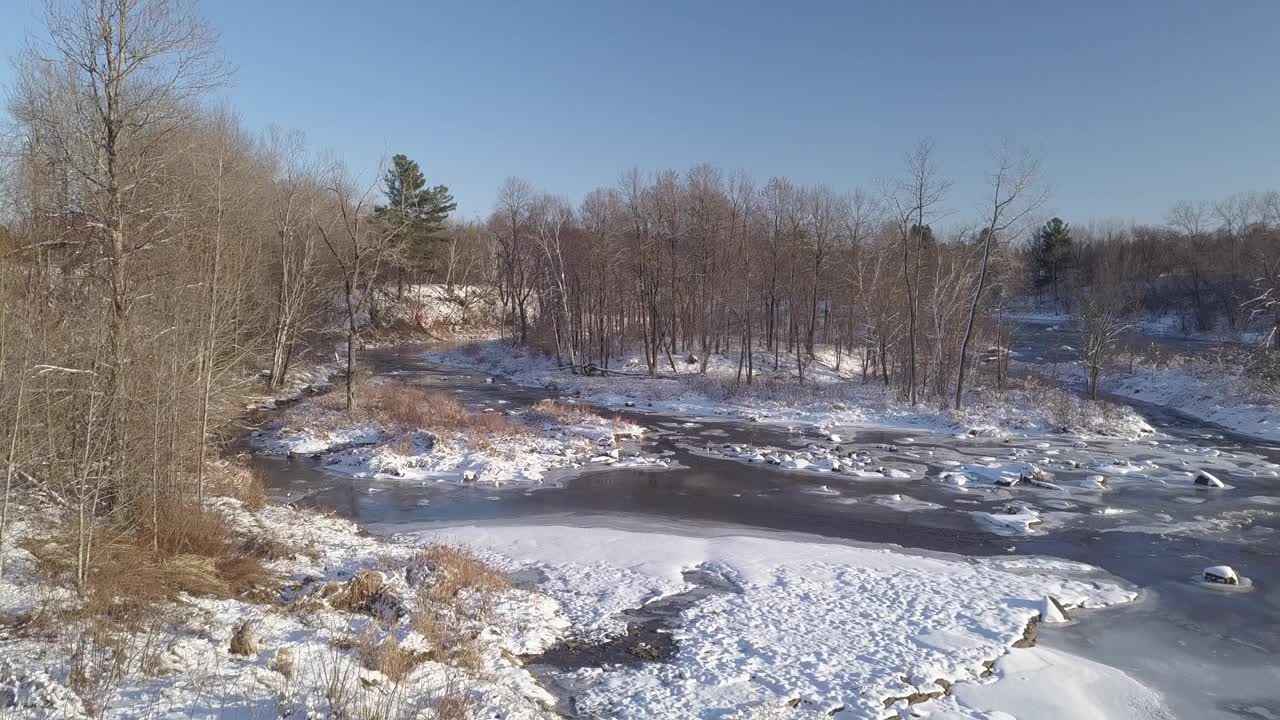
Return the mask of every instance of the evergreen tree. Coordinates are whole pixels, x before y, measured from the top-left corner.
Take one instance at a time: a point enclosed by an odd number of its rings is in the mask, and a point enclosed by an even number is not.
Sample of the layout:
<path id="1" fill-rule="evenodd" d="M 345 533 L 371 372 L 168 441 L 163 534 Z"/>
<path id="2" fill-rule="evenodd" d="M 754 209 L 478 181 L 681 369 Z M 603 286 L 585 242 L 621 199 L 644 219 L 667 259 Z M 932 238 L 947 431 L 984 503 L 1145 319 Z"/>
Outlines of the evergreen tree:
<path id="1" fill-rule="evenodd" d="M 1037 272 L 1037 284 L 1041 286 L 1052 284 L 1055 303 L 1059 303 L 1059 279 L 1072 258 L 1072 241 L 1069 225 L 1059 218 L 1054 217 L 1043 225 L 1037 236 L 1037 241 L 1033 249 L 1033 258 Z"/>
<path id="2" fill-rule="evenodd" d="M 375 219 L 398 228 L 397 238 L 406 266 L 416 269 L 430 269 L 435 258 L 437 245 L 441 239 L 439 235 L 450 213 L 456 209 L 456 204 L 446 185 L 428 186 L 417 162 L 402 154 L 392 157 L 392 165 L 384 175 L 384 194 L 388 204 L 375 207 Z M 399 279 L 403 282 L 403 274 Z"/>

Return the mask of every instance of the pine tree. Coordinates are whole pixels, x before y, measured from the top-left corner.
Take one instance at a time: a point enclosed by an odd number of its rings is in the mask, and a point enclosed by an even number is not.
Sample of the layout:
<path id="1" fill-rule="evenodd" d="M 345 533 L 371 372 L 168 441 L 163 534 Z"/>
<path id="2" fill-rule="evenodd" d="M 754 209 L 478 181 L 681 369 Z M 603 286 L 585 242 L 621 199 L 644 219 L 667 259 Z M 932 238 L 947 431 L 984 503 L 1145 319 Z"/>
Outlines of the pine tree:
<path id="1" fill-rule="evenodd" d="M 417 162 L 402 154 L 392 157 L 392 165 L 384 175 L 384 194 L 388 204 L 375 207 L 375 219 L 397 228 L 397 245 L 402 249 L 403 265 L 413 269 L 430 269 L 435 258 L 437 246 L 441 239 L 439 235 L 450 213 L 456 209 L 456 204 L 446 185 L 428 186 Z M 403 285 L 403 266 L 398 280 Z"/>
<path id="2" fill-rule="evenodd" d="M 1037 284 L 1042 285 L 1053 284 L 1055 305 L 1059 302 L 1059 279 L 1071 257 L 1072 251 L 1072 241 L 1069 225 L 1059 218 L 1054 217 L 1042 226 L 1037 236 L 1037 241 L 1033 250 L 1033 257 L 1037 271 Z"/>

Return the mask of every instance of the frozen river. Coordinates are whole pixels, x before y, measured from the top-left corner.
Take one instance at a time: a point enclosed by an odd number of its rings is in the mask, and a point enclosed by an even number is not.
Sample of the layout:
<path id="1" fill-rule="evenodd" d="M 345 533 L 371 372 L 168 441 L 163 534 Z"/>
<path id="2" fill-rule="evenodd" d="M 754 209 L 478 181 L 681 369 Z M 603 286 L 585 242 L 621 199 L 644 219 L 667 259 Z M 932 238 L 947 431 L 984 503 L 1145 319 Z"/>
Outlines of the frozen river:
<path id="1" fill-rule="evenodd" d="M 1275 476 L 1280 450 L 1193 423 L 1175 413 L 1145 409 L 1162 433 L 1148 441 L 1045 439 L 1010 440 L 882 431 L 845 434 L 835 450 L 864 455 L 868 467 L 892 469 L 899 478 L 861 478 L 784 470 L 772 465 L 742 462 L 738 450 L 765 448 L 781 454 L 834 445 L 829 438 L 767 426 L 636 413 L 629 418 L 652 429 L 643 449 L 674 460 L 669 470 L 599 469 L 549 480 L 534 489 L 357 479 L 326 474 L 313 460 L 266 460 L 274 494 L 352 518 L 379 532 L 503 523 L 573 525 L 694 534 L 757 533 L 896 545 L 908 549 L 973 556 L 1048 555 L 1096 565 L 1142 589 L 1140 602 L 1087 615 L 1079 622 L 1041 632 L 1041 642 L 1120 669 L 1166 696 L 1179 717 L 1280 719 L 1280 479 Z M 410 352 L 375 352 L 368 357 L 377 372 L 411 373 L 416 382 L 452 389 L 472 409 L 527 404 L 550 394 L 427 363 Z M 987 481 L 962 486 L 934 480 L 944 473 L 965 471 L 972 477 L 1032 463 L 1052 473 L 1053 486 L 1000 488 Z M 1249 592 L 1220 592 L 1192 581 L 1203 567 L 1229 563 L 1254 583 Z M 1011 511 L 1034 510 L 1041 521 L 1029 535 L 990 521 Z M 1193 484 L 1191 475 L 1207 468 L 1229 488 L 1207 489 Z M 1107 476 L 1109 489 L 1099 492 L 1090 477 Z"/>

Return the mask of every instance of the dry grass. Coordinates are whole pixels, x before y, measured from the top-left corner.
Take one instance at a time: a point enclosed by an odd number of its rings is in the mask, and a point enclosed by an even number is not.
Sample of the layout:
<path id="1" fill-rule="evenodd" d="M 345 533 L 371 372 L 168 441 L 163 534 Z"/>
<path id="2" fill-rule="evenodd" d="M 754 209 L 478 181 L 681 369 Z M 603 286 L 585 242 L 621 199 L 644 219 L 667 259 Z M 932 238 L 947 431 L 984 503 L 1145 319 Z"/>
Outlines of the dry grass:
<path id="1" fill-rule="evenodd" d="M 341 393 L 330 393 L 299 404 L 290 410 L 290 425 L 322 430 L 336 430 L 353 422 L 373 423 L 410 432 L 419 430 L 442 434 L 458 432 L 502 436 L 522 435 L 530 432 L 526 426 L 496 412 L 470 412 L 451 394 L 400 382 L 389 381 L 368 384 L 362 390 L 354 416 L 346 413 Z M 403 442 L 408 442 L 408 435 L 402 435 Z"/>
<path id="2" fill-rule="evenodd" d="M 412 617 L 412 627 L 431 647 L 430 660 L 473 672 L 479 672 L 483 667 L 484 654 L 478 628 L 455 610 L 448 607 L 422 603 Z"/>
<path id="3" fill-rule="evenodd" d="M 207 465 L 206 478 L 209 494 L 233 497 L 240 499 L 246 509 L 255 512 L 265 506 L 267 499 L 265 488 L 265 470 L 248 462 L 238 459 L 225 462 L 214 462 Z"/>
<path id="4" fill-rule="evenodd" d="M 432 646 L 432 660 L 474 672 L 483 670 L 485 649 L 478 635 L 490 618 L 496 597 L 511 586 L 506 576 L 463 548 L 442 544 L 435 544 L 423 549 L 411 562 L 411 569 L 416 568 L 424 577 L 417 596 L 416 612 L 412 616 L 413 628 Z"/>
<path id="5" fill-rule="evenodd" d="M 83 601 L 73 613 L 81 617 L 114 614 L 126 610 L 141 614 L 181 593 L 217 597 L 270 597 L 276 581 L 260 562 L 262 549 L 231 537 L 221 516 L 199 508 L 171 503 L 141 511 L 138 517 L 96 529 L 97 539 L 90 561 L 88 579 L 81 591 Z M 76 574 L 75 549 L 77 545 L 75 529 L 67 525 L 47 537 L 29 540 L 27 547 L 37 559 L 45 576 L 72 585 Z"/>
<path id="6" fill-rule="evenodd" d="M 588 407 L 574 403 L 569 403 L 552 399 L 544 399 L 529 409 L 529 416 L 536 420 L 568 425 L 585 423 L 602 417 Z"/>
<path id="7" fill-rule="evenodd" d="M 399 383 L 383 383 L 368 388 L 366 406 L 373 419 L 408 429 L 420 429 L 439 433 L 450 432 L 473 432 L 509 435 L 527 432 L 523 426 L 498 413 L 475 413 L 468 411 L 452 394 Z"/>
<path id="8" fill-rule="evenodd" d="M 415 555 L 410 563 L 430 572 L 423 586 L 429 600 L 438 603 L 454 605 L 465 591 L 480 593 L 498 593 L 509 588 L 510 584 L 505 574 L 487 564 L 467 549 L 458 546 L 438 543 L 428 546 Z"/>
<path id="9" fill-rule="evenodd" d="M 470 688 L 468 680 L 460 675 L 450 674 L 445 685 L 431 703 L 436 720 L 473 720 L 476 716 L 477 708 L 473 693 Z"/>
<path id="10" fill-rule="evenodd" d="M 258 643 L 253 624 L 250 620 L 241 620 L 234 628 L 229 645 L 229 650 L 231 654 L 249 657 L 256 656 L 258 652 Z"/>
<path id="11" fill-rule="evenodd" d="M 351 643 L 353 651 L 364 667 L 381 673 L 393 682 L 398 683 L 406 679 L 415 668 L 428 659 L 429 654 L 404 647 L 399 641 L 394 626 L 383 633 L 371 628 L 358 636 Z"/>
<path id="12" fill-rule="evenodd" d="M 388 614 L 397 615 L 398 602 L 388 594 L 385 577 L 377 571 L 361 569 L 347 583 L 332 583 L 321 593 L 333 609 L 379 617 Z"/>

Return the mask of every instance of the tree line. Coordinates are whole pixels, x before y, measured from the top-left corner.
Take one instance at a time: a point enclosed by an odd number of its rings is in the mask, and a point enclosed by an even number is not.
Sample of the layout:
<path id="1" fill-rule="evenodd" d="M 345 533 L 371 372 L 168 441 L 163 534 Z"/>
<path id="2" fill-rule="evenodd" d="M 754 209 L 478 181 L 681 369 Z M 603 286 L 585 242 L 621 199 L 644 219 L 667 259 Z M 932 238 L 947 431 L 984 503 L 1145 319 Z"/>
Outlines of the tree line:
<path id="1" fill-rule="evenodd" d="M 837 366 L 853 358 L 865 382 L 883 382 L 914 403 L 930 395 L 962 405 L 971 349 L 1001 344 L 1001 313 L 1016 296 L 1023 276 L 1011 244 L 1047 197 L 1035 157 L 1007 143 L 994 154 L 987 180 L 986 205 L 972 223 L 940 238 L 936 232 L 950 185 L 937 169 L 933 144 L 924 140 L 908 153 L 902 176 L 881 181 L 875 189 L 838 192 L 825 185 L 801 185 L 780 176 L 761 182 L 747 174 L 699 164 L 685 173 L 625 171 L 615 185 L 591 190 L 577 207 L 518 178 L 505 181 L 482 232 L 494 260 L 490 267 L 511 342 L 538 344 L 575 370 L 606 369 L 631 348 L 642 351 L 645 373 L 654 376 L 691 360 L 704 372 L 713 353 L 737 356 L 737 381 L 750 385 L 762 370 L 789 371 L 802 383 L 820 345 L 832 348 Z"/>
<path id="2" fill-rule="evenodd" d="M 1237 193 L 1217 202 L 1180 202 L 1171 209 L 1164 224 L 1095 222 L 1073 227 L 1056 218 L 1033 239 L 1027 250 L 1030 285 L 1039 297 L 1067 312 L 1078 312 L 1080 300 L 1092 294 L 1112 296 L 1112 303 L 1139 317 L 1168 317 L 1177 333 L 1224 331 L 1236 334 L 1259 328 L 1275 346 L 1280 347 L 1280 321 L 1275 300 L 1280 292 L 1280 192 Z"/>

